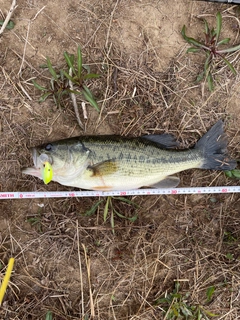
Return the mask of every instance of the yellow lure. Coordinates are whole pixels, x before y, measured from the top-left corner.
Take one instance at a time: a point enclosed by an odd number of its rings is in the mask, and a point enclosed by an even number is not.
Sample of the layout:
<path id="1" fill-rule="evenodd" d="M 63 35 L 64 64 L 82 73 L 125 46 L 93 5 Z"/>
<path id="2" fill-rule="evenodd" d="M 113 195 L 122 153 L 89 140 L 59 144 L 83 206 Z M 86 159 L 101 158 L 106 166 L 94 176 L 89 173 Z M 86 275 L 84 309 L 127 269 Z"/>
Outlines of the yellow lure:
<path id="1" fill-rule="evenodd" d="M 14 258 L 10 258 L 9 261 L 5 276 L 4 277 L 2 283 L 0 287 L 0 306 L 2 303 L 2 301 L 4 297 L 8 283 L 10 279 L 11 273 L 13 269 L 14 262 Z"/>
<path id="2" fill-rule="evenodd" d="M 47 184 L 52 181 L 53 176 L 53 172 L 51 164 L 47 161 L 43 163 L 42 174 L 42 178 L 45 184 Z"/>

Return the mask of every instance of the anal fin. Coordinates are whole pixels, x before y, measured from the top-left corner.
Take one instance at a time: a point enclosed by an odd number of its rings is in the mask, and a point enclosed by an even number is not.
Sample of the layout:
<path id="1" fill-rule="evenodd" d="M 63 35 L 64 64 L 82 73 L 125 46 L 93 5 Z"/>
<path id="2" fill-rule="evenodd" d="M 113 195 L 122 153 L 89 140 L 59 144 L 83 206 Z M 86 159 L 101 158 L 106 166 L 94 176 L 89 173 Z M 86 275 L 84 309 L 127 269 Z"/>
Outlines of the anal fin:
<path id="1" fill-rule="evenodd" d="M 152 185 L 150 185 L 150 187 L 155 188 L 173 188 L 177 187 L 180 182 L 180 179 L 178 177 L 174 176 L 169 176 L 160 181 Z"/>

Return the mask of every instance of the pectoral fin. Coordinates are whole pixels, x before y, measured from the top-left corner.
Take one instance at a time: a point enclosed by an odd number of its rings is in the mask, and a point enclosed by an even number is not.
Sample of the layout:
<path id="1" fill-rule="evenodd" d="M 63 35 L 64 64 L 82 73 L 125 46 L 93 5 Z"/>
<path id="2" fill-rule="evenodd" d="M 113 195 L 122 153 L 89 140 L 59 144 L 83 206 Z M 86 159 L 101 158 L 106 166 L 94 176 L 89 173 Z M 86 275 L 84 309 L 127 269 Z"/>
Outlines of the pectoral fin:
<path id="1" fill-rule="evenodd" d="M 92 176 L 99 176 L 103 178 L 104 178 L 104 176 L 113 174 L 114 173 L 118 170 L 118 165 L 116 161 L 112 160 L 108 160 L 88 167 L 87 170 L 89 170 L 92 172 Z"/>
<path id="2" fill-rule="evenodd" d="M 174 176 L 169 176 L 164 179 L 156 183 L 157 184 L 150 185 L 150 187 L 155 188 L 173 188 L 177 187 L 180 182 L 180 179 L 178 177 Z"/>

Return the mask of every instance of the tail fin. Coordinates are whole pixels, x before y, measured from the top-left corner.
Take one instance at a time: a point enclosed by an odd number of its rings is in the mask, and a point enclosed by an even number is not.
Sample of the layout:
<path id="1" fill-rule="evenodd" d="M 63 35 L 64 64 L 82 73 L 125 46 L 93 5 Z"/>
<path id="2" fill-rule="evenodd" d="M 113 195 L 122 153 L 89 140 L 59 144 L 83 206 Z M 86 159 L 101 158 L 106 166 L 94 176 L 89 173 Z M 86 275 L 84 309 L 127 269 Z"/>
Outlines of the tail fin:
<path id="1" fill-rule="evenodd" d="M 233 170 L 236 166 L 236 161 L 229 159 L 227 152 L 227 138 L 224 132 L 224 124 L 222 120 L 219 120 L 200 140 L 196 143 L 195 148 L 201 151 L 203 155 L 205 160 L 201 168 L 205 169 L 226 170 Z"/>

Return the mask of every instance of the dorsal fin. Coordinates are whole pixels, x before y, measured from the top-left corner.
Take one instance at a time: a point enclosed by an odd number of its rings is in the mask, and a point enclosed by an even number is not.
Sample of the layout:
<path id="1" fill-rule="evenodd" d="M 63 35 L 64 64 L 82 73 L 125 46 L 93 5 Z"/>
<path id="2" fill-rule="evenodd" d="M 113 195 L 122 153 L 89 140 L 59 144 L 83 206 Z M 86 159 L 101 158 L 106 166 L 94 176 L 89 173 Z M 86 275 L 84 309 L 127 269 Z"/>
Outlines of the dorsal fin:
<path id="1" fill-rule="evenodd" d="M 160 148 L 169 149 L 175 148 L 179 147 L 179 143 L 173 135 L 169 134 L 152 134 L 148 135 L 145 135 L 140 138 L 142 138 L 158 144 Z"/>

